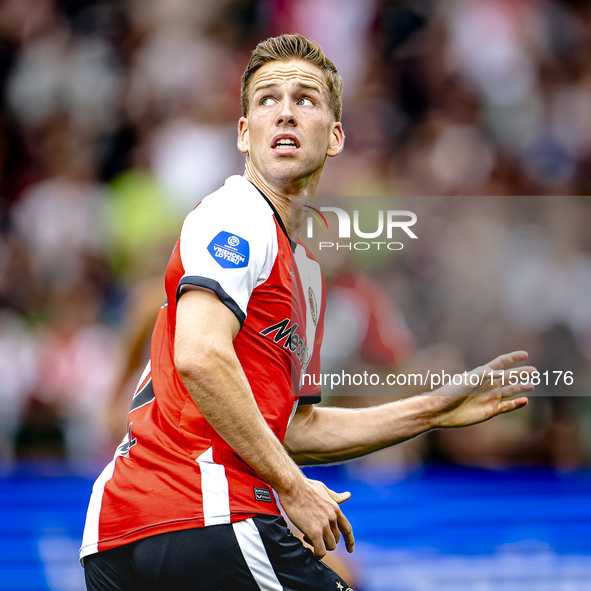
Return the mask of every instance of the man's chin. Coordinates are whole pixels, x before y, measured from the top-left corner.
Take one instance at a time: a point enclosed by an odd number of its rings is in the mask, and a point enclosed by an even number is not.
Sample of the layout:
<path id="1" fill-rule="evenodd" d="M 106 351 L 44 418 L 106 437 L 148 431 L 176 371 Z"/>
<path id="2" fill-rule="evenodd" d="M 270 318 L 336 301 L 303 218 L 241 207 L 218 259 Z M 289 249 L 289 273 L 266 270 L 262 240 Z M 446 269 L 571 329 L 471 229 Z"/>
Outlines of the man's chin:
<path id="1" fill-rule="evenodd" d="M 319 166 L 306 165 L 299 161 L 286 159 L 279 162 L 274 162 L 268 169 L 269 176 L 283 183 L 291 181 L 311 175 L 321 167 Z"/>

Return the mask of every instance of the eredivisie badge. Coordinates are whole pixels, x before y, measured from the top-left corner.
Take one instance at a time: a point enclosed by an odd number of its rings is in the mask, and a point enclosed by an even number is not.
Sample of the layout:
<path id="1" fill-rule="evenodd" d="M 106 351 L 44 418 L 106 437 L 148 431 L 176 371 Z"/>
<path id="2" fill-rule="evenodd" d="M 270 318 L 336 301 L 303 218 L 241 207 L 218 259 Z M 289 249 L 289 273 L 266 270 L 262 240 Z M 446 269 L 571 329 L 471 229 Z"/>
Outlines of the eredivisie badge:
<path id="1" fill-rule="evenodd" d="M 312 319 L 315 325 L 317 324 L 318 316 L 317 302 L 316 301 L 315 295 L 311 287 L 309 287 L 308 292 L 309 303 Z"/>

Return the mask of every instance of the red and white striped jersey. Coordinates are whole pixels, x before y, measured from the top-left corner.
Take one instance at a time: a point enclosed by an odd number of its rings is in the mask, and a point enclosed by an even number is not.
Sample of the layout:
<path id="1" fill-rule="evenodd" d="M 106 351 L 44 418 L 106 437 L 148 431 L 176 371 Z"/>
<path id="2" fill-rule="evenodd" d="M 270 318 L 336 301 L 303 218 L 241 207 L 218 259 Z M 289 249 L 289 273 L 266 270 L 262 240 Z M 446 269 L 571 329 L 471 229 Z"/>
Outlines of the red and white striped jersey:
<path id="1" fill-rule="evenodd" d="M 257 514 L 280 514 L 270 487 L 240 458 L 204 419 L 185 387 L 175 367 L 173 351 L 177 303 L 187 285 L 210 288 L 238 319 L 242 328 L 232 343 L 263 416 L 281 442 L 298 404 L 318 402 L 320 380 L 306 380 L 311 386 L 300 386 L 304 373 L 319 374 L 325 303 L 325 291 L 319 265 L 303 244 L 291 242 L 280 218 L 267 198 L 244 177 L 233 176 L 216 192 L 206 197 L 187 217 L 168 264 L 165 280 L 167 301 L 161 308 L 152 338 L 150 360 L 133 399 L 128 419 L 128 431 L 114 458 L 95 482 L 88 510 L 80 557 L 161 533 L 243 520 Z"/>

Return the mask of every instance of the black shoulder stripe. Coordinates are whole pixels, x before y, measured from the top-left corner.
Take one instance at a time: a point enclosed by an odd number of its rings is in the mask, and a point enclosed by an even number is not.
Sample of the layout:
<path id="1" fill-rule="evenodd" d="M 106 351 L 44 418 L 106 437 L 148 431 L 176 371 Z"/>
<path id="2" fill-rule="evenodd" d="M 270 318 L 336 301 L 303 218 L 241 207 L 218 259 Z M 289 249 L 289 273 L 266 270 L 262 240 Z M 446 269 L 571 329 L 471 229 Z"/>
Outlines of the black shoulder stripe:
<path id="1" fill-rule="evenodd" d="M 135 410 L 148 403 L 155 399 L 155 396 L 152 384 L 152 380 L 151 378 L 141 391 L 133 398 L 130 409 L 130 413 Z"/>
<path id="2" fill-rule="evenodd" d="M 191 285 L 199 287 L 203 287 L 209 289 L 215 293 L 223 304 L 225 304 L 236 316 L 240 323 L 240 328 L 241 330 L 247 317 L 234 300 L 222 287 L 218 282 L 210 278 L 198 276 L 185 276 L 180 280 L 176 294 L 177 303 L 182 293 L 182 285 Z"/>
<path id="3" fill-rule="evenodd" d="M 316 394 L 301 396 L 299 398 L 299 404 L 300 406 L 312 404 L 316 404 L 320 402 L 321 402 L 321 391 Z"/>

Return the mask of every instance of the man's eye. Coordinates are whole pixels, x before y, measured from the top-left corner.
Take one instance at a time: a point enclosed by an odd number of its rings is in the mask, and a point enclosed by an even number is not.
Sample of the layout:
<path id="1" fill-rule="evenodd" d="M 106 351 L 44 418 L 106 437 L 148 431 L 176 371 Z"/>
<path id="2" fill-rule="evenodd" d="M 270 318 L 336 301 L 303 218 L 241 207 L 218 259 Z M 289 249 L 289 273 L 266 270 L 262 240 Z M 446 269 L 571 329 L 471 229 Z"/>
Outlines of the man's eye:
<path id="1" fill-rule="evenodd" d="M 306 97 L 302 97 L 302 98 L 298 100 L 296 104 L 302 106 L 311 106 L 314 104 L 312 100 Z"/>
<path id="2" fill-rule="evenodd" d="M 264 106 L 272 106 L 275 102 L 273 98 L 269 97 L 266 97 L 261 100 L 261 105 Z"/>

